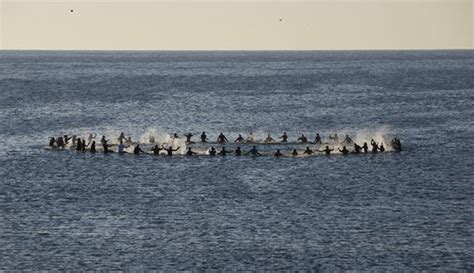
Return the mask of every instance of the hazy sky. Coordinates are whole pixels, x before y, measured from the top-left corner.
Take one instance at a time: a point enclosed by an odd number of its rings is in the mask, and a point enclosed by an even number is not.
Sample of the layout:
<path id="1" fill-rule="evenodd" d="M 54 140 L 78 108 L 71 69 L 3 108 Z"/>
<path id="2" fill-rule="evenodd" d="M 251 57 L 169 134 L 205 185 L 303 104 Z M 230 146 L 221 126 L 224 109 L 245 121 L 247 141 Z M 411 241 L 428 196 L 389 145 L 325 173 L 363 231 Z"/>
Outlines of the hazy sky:
<path id="1" fill-rule="evenodd" d="M 405 0 L 377 1 L 347 0 L 343 1 L 314 0 L 300 1 L 270 1 L 266 0 L 252 1 L 198 1 L 194 0 L 166 1 L 92 1 L 28 1 L 0 0 L 0 49 L 95 49 L 154 50 L 307 50 L 330 49 L 447 49 L 474 48 L 474 5 L 472 0 L 439 0 L 409 1 Z"/>

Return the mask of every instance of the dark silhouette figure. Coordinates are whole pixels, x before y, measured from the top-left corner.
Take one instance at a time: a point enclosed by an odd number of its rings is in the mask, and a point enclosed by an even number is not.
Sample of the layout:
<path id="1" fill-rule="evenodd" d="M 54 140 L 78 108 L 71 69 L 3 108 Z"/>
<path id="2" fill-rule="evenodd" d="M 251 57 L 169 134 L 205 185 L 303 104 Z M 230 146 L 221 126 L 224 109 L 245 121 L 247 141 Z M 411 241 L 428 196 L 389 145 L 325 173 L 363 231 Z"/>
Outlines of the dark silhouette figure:
<path id="1" fill-rule="evenodd" d="M 194 143 L 191 139 L 193 135 L 192 133 L 189 133 L 183 136 L 187 137 L 186 138 L 186 144 L 194 144 Z"/>
<path id="2" fill-rule="evenodd" d="M 379 147 L 379 151 L 382 152 L 386 151 L 385 150 L 383 143 L 381 143 Z"/>
<path id="3" fill-rule="evenodd" d="M 187 152 L 186 153 L 187 157 L 188 156 L 196 155 L 197 153 L 193 151 L 192 151 L 191 147 L 189 147 Z"/>
<path id="4" fill-rule="evenodd" d="M 168 157 L 169 156 L 173 156 L 172 155 L 174 151 L 177 151 L 181 148 L 179 147 L 175 148 L 177 149 L 172 149 L 172 147 L 168 147 L 168 148 L 163 149 L 167 152 Z"/>
<path id="5" fill-rule="evenodd" d="M 286 143 L 288 139 L 287 133 L 285 131 L 282 136 L 279 137 L 281 140 L 282 138 L 281 142 Z"/>
<path id="6" fill-rule="evenodd" d="M 368 146 L 366 142 L 365 141 L 362 147 L 362 148 L 365 154 L 366 153 L 368 152 Z"/>
<path id="7" fill-rule="evenodd" d="M 159 152 L 162 150 L 164 150 L 164 148 L 159 148 L 158 145 L 156 145 L 150 150 L 152 151 L 154 155 L 159 155 Z"/>
<path id="8" fill-rule="evenodd" d="M 298 154 L 297 150 L 295 148 L 292 153 L 292 156 L 297 156 Z"/>
<path id="9" fill-rule="evenodd" d="M 314 141 L 315 144 L 322 144 L 322 140 L 319 134 L 320 133 L 317 133 Z"/>
<path id="10" fill-rule="evenodd" d="M 224 143 L 228 141 L 224 134 L 221 132 L 218 137 L 217 139 L 217 143 L 223 144 Z"/>
<path id="11" fill-rule="evenodd" d="M 221 150 L 218 154 L 222 156 L 226 156 L 226 154 L 231 153 L 233 152 L 225 150 L 225 146 L 224 148 L 223 146 Z"/>
<path id="12" fill-rule="evenodd" d="M 211 156 L 215 156 L 217 152 L 215 148 L 214 147 L 211 147 L 210 151 L 209 149 L 209 155 Z"/>
<path id="13" fill-rule="evenodd" d="M 201 136 L 200 137 L 202 143 L 207 143 L 207 137 L 205 132 L 202 132 Z"/>
<path id="14" fill-rule="evenodd" d="M 104 139 L 104 142 L 102 144 L 104 154 L 105 153 L 110 153 L 114 152 L 108 149 L 108 148 L 112 146 L 107 144 L 107 140 Z"/>
<path id="15" fill-rule="evenodd" d="M 76 151 L 81 151 L 82 149 L 82 143 L 80 138 L 77 139 Z"/>
<path id="16" fill-rule="evenodd" d="M 50 141 L 49 142 L 49 147 L 54 148 L 52 147 L 56 147 L 55 146 L 56 141 L 54 137 L 51 137 Z"/>
<path id="17" fill-rule="evenodd" d="M 355 143 L 354 144 L 354 149 L 353 153 L 358 154 L 361 152 L 362 147 Z"/>
<path id="18" fill-rule="evenodd" d="M 140 148 L 139 144 L 137 144 L 134 149 L 133 153 L 136 155 L 139 155 L 141 153 L 146 153 Z"/>
<path id="19" fill-rule="evenodd" d="M 372 150 L 372 153 L 377 153 L 378 151 L 378 146 L 376 142 L 372 139 L 371 142 L 372 148 L 371 152 Z"/>
<path id="20" fill-rule="evenodd" d="M 345 147 L 347 146 L 343 146 L 342 150 L 338 148 L 338 149 L 343 155 L 347 155 L 349 152 L 349 150 Z"/>
<path id="21" fill-rule="evenodd" d="M 353 140 L 347 135 L 346 134 L 344 141 L 343 142 L 347 144 L 352 144 L 353 142 Z"/>
<path id="22" fill-rule="evenodd" d="M 308 141 L 306 135 L 305 137 L 303 133 L 299 139 L 298 137 L 298 141 L 300 141 L 302 143 L 307 143 Z"/>
<path id="23" fill-rule="evenodd" d="M 330 149 L 329 146 L 325 146 L 327 147 L 323 150 L 319 152 L 325 152 L 326 155 L 330 155 L 331 151 L 335 150 L 334 149 Z"/>
<path id="24" fill-rule="evenodd" d="M 92 153 L 96 153 L 96 142 L 94 141 L 93 140 L 91 144 L 90 151 Z"/>
<path id="25" fill-rule="evenodd" d="M 254 145 L 251 150 L 246 153 L 246 155 L 250 154 L 254 156 L 259 156 L 263 155 L 259 153 L 255 145 Z"/>
<path id="26" fill-rule="evenodd" d="M 56 143 L 58 148 L 62 148 L 62 150 L 65 146 L 65 144 L 63 138 L 63 137 L 58 137 Z"/>
<path id="27" fill-rule="evenodd" d="M 239 147 L 237 147 L 235 151 L 235 155 L 237 156 L 241 156 L 242 154 L 241 148 Z"/>
<path id="28" fill-rule="evenodd" d="M 274 155 L 275 157 L 279 157 L 284 155 L 280 152 L 280 148 L 279 150 L 278 148 Z"/>
<path id="29" fill-rule="evenodd" d="M 242 135 L 240 134 L 239 133 L 237 140 L 236 138 L 234 142 L 236 143 L 240 143 L 244 141 L 244 139 Z"/>
<path id="30" fill-rule="evenodd" d="M 303 154 L 308 155 L 312 155 L 314 153 L 313 150 L 312 150 L 308 147 L 306 147 L 306 149 L 303 153 Z"/>

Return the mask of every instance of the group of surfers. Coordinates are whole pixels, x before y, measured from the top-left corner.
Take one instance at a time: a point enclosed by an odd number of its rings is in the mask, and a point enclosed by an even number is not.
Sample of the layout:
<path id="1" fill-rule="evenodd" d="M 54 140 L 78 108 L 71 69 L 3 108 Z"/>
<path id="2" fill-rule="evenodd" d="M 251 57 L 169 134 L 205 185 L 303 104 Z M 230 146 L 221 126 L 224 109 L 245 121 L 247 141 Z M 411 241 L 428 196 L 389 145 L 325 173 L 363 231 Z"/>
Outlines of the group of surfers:
<path id="1" fill-rule="evenodd" d="M 93 153 L 97 152 L 96 147 L 96 134 L 90 134 L 87 138 L 79 138 L 75 135 L 71 136 L 66 135 L 50 139 L 49 146 L 52 148 L 64 149 L 70 143 L 75 150 L 84 152 L 88 150 Z M 338 148 L 339 152 L 345 155 L 350 153 L 357 154 L 370 152 L 374 153 L 386 151 L 383 143 L 378 144 L 372 139 L 370 143 L 371 147 L 365 142 L 361 145 L 356 144 L 347 134 L 342 143 L 342 149 Z M 254 144 L 251 150 L 243 153 L 240 147 L 232 151 L 222 147 L 219 152 L 212 146 L 208 151 L 208 155 L 213 156 L 219 155 L 224 156 L 228 154 L 233 153 L 237 156 L 250 154 L 255 156 L 262 155 Z M 116 153 L 123 154 L 127 153 L 126 149 L 134 144 L 130 137 L 126 138 L 123 131 L 117 139 L 118 143 Z M 178 151 L 180 147 L 173 149 L 171 146 L 166 148 L 162 146 L 155 145 L 150 151 L 155 155 L 159 155 L 161 151 L 165 151 L 168 156 L 173 155 L 173 152 Z M 334 149 L 329 148 L 327 144 L 323 150 L 312 150 L 309 146 L 301 153 L 304 155 L 312 155 L 318 152 L 323 152 L 329 156 Z M 100 141 L 103 153 L 112 153 L 116 151 L 110 150 L 114 145 L 108 144 L 109 140 L 103 135 Z M 255 143 L 252 132 L 246 140 L 240 134 L 234 143 Z M 394 151 L 401 151 L 401 144 L 399 138 L 394 138 L 390 143 Z M 227 137 L 221 132 L 217 139 L 217 144 L 224 144 L 228 142 Z M 141 149 L 140 144 L 136 144 L 133 149 L 133 154 L 147 153 Z M 186 138 L 186 144 L 192 144 L 196 143 L 191 140 L 192 133 L 184 134 Z M 339 140 L 337 134 L 328 136 L 334 143 L 339 145 Z M 310 143 L 306 136 L 302 135 L 297 139 L 301 143 Z M 205 131 L 201 135 L 201 143 L 209 143 Z M 288 142 L 288 136 L 285 131 L 280 138 L 282 143 Z M 315 138 L 314 144 L 323 144 L 321 137 L 318 133 Z M 189 156 L 198 154 L 189 147 L 185 154 Z M 275 141 L 269 134 L 263 143 L 272 143 Z M 281 150 L 277 149 L 273 156 L 283 156 Z M 295 148 L 290 155 L 295 156 L 300 154 Z M 345 145 L 354 145 L 351 152 Z M 173 134 L 173 138 L 179 138 L 178 134 Z M 155 143 L 155 140 L 150 138 L 150 143 Z"/>

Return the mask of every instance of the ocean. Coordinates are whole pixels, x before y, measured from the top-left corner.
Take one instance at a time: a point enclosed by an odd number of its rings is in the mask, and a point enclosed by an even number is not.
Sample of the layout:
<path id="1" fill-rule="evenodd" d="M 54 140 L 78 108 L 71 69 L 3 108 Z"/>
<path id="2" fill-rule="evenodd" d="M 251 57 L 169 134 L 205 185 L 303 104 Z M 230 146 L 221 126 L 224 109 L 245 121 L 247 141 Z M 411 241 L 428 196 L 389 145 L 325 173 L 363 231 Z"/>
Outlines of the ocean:
<path id="1" fill-rule="evenodd" d="M 326 271 L 474 271 L 474 140 L 474 50 L 460 51 L 183 52 L 0 51 L 0 270 L 104 270 L 279 271 L 283 270 Z M 183 156 L 187 146 L 180 140 L 180 150 L 173 156 L 97 154 L 47 148 L 49 139 L 67 134 L 83 137 L 95 132 L 97 142 L 103 134 L 114 143 L 121 131 L 135 141 L 146 142 L 153 135 L 159 143 L 168 141 L 171 134 L 193 133 L 196 141 L 204 131 L 213 142 L 221 131 L 232 141 L 240 134 L 262 140 L 269 134 L 275 139 L 286 131 L 292 143 L 303 133 L 312 141 L 318 132 L 325 142 L 330 134 L 347 135 L 359 143 L 373 139 L 381 143 L 395 137 L 401 139 L 402 151 L 343 155 L 336 151 L 330 155 L 272 157 L 277 147 L 287 154 L 295 147 L 301 150 L 309 145 L 256 145 L 264 156 Z M 239 144 L 245 152 L 252 147 L 248 144 Z M 227 144 L 232 150 L 237 144 Z"/>

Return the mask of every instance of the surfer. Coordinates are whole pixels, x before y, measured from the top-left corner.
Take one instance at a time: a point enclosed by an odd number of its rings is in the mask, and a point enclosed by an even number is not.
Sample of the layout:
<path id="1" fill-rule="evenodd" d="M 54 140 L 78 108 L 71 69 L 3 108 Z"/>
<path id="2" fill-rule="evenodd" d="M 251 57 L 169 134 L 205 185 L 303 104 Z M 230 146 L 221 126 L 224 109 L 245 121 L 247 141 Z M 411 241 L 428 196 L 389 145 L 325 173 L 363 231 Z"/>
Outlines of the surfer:
<path id="1" fill-rule="evenodd" d="M 371 142 L 372 148 L 371 152 L 372 150 L 372 153 L 377 153 L 378 149 L 378 146 L 376 142 L 372 139 Z"/>
<path id="2" fill-rule="evenodd" d="M 221 132 L 218 137 L 217 139 L 217 143 L 222 144 L 226 142 L 228 142 L 228 141 L 224 134 Z"/>
<path id="3" fill-rule="evenodd" d="M 314 153 L 313 150 L 312 150 L 308 147 L 306 147 L 306 149 L 303 153 L 303 154 L 308 155 L 312 155 Z"/>
<path id="4" fill-rule="evenodd" d="M 321 152 L 325 152 L 326 155 L 330 155 L 331 151 L 335 150 L 334 149 L 330 149 L 329 146 L 325 146 L 327 147 L 325 149 L 320 151 Z"/>
<path id="5" fill-rule="evenodd" d="M 123 141 L 120 141 L 119 145 L 117 146 L 117 150 L 118 154 L 122 154 L 126 153 L 125 148 L 125 144 L 124 146 Z"/>
<path id="6" fill-rule="evenodd" d="M 241 156 L 242 152 L 240 147 L 237 147 L 235 151 L 234 151 L 236 156 Z"/>
<path id="7" fill-rule="evenodd" d="M 239 133 L 237 140 L 236 138 L 234 142 L 236 143 L 240 143 L 244 141 L 244 139 L 242 135 L 240 134 Z"/>
<path id="8" fill-rule="evenodd" d="M 362 147 L 362 148 L 365 154 L 366 153 L 368 152 L 368 146 L 366 142 L 365 141 Z"/>
<path id="9" fill-rule="evenodd" d="M 56 141 L 57 147 L 57 148 L 61 148 L 64 149 L 65 145 L 63 138 L 64 137 L 58 137 Z"/>
<path id="10" fill-rule="evenodd" d="M 250 155 L 256 156 L 258 155 L 259 156 L 263 155 L 259 153 L 255 145 L 254 145 L 251 150 L 246 153 L 245 155 L 252 154 Z"/>
<path id="11" fill-rule="evenodd" d="M 133 153 L 136 155 L 139 155 L 141 153 L 146 153 L 140 148 L 139 144 L 137 144 L 134 149 Z"/>
<path id="12" fill-rule="evenodd" d="M 292 156 L 297 156 L 298 154 L 297 150 L 295 148 L 292 153 Z"/>
<path id="13" fill-rule="evenodd" d="M 108 145 L 107 143 L 107 139 L 106 141 L 104 136 L 104 141 L 102 142 L 103 152 L 106 153 L 111 153 L 114 151 L 109 151 L 111 150 L 107 149 L 113 145 Z"/>
<path id="14" fill-rule="evenodd" d="M 347 155 L 349 152 L 349 150 L 345 147 L 347 146 L 343 146 L 342 150 L 338 148 L 338 149 L 343 155 Z"/>
<path id="15" fill-rule="evenodd" d="M 91 144 L 94 139 L 96 138 L 96 134 L 94 134 L 90 133 L 88 137 L 88 144 Z"/>
<path id="16" fill-rule="evenodd" d="M 334 136 L 329 135 L 329 138 L 333 140 L 335 144 L 339 143 L 339 139 L 337 133 L 335 133 Z"/>
<path id="17" fill-rule="evenodd" d="M 94 139 L 91 144 L 90 151 L 92 153 L 96 153 L 96 143 Z"/>
<path id="18" fill-rule="evenodd" d="M 282 136 L 279 137 L 281 140 L 282 138 L 281 142 L 286 143 L 288 138 L 287 134 L 285 131 Z"/>
<path id="19" fill-rule="evenodd" d="M 300 141 L 302 143 L 307 143 L 308 141 L 306 135 L 305 137 L 303 133 L 299 139 L 298 137 L 298 141 Z"/>
<path id="20" fill-rule="evenodd" d="M 197 155 L 197 153 L 196 152 L 192 151 L 191 147 L 189 147 L 187 152 L 186 153 L 187 156 Z"/>
<path id="21" fill-rule="evenodd" d="M 118 138 L 117 139 L 117 140 L 120 144 L 121 141 L 126 141 L 127 140 L 125 136 L 124 137 L 124 132 L 121 132 Z"/>
<path id="22" fill-rule="evenodd" d="M 164 149 L 167 153 L 168 156 L 172 156 L 172 155 L 174 151 L 177 151 L 181 148 L 179 147 L 175 148 L 177 149 L 172 149 L 171 145 L 170 147 Z"/>
<path id="23" fill-rule="evenodd" d="M 246 140 L 247 143 L 253 143 L 254 141 L 254 137 L 252 132 L 250 132 L 250 133 Z"/>
<path id="24" fill-rule="evenodd" d="M 225 146 L 224 148 L 223 146 L 221 150 L 218 154 L 222 156 L 226 156 L 226 154 L 231 153 L 233 152 L 225 150 Z"/>
<path id="25" fill-rule="evenodd" d="M 354 149 L 353 153 L 358 154 L 361 152 L 362 147 L 355 143 L 354 144 Z"/>
<path id="26" fill-rule="evenodd" d="M 383 143 L 381 143 L 379 147 L 379 151 L 382 152 L 386 151 L 385 150 Z"/>
<path id="27" fill-rule="evenodd" d="M 77 139 L 76 151 L 81 151 L 82 149 L 82 143 L 80 138 Z"/>
<path id="28" fill-rule="evenodd" d="M 194 144 L 194 142 L 190 139 L 194 136 L 193 135 L 192 133 L 189 133 L 183 136 L 187 137 L 186 138 L 186 144 Z"/>
<path id="29" fill-rule="evenodd" d="M 54 148 L 55 147 L 55 143 L 56 141 L 54 137 L 51 137 L 50 141 L 49 142 L 49 147 Z"/>
<path id="30" fill-rule="evenodd" d="M 156 145 L 150 150 L 152 151 L 154 155 L 159 155 L 160 150 L 162 150 L 165 148 L 159 148 L 158 145 Z"/>
<path id="31" fill-rule="evenodd" d="M 314 141 L 315 144 L 322 144 L 322 140 L 319 134 L 320 133 L 317 133 Z"/>
<path id="32" fill-rule="evenodd" d="M 277 150 L 274 154 L 275 157 L 279 157 L 284 155 L 280 152 L 280 149 L 277 149 Z"/>
<path id="33" fill-rule="evenodd" d="M 269 133 L 264 141 L 266 143 L 272 143 L 274 140 L 270 135 Z"/>
<path id="34" fill-rule="evenodd" d="M 205 132 L 202 132 L 201 136 L 200 137 L 202 143 L 207 143 L 207 137 Z"/>
<path id="35" fill-rule="evenodd" d="M 209 149 L 209 155 L 211 156 L 215 156 L 216 155 L 216 151 L 214 147 L 211 147 L 210 151 Z"/>
<path id="36" fill-rule="evenodd" d="M 352 144 L 353 142 L 353 140 L 346 134 L 345 138 L 343 142 L 347 144 Z"/>

